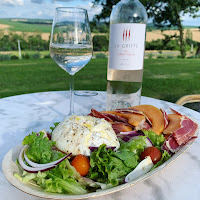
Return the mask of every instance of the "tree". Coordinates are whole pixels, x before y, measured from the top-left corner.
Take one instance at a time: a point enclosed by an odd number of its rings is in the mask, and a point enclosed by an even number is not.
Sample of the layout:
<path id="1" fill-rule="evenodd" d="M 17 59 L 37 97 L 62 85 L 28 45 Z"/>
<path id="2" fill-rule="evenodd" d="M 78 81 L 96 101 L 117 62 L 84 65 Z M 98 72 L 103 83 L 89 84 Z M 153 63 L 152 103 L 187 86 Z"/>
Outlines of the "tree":
<path id="1" fill-rule="evenodd" d="M 180 44 L 180 48 L 181 56 L 184 58 L 186 54 L 185 47 L 185 43 L 183 30 L 183 26 L 181 18 L 182 15 L 188 14 L 194 18 L 198 16 L 196 14 L 199 10 L 200 4 L 200 0 L 175 0 L 177 1 L 171 0 L 140 0 L 140 1 L 145 7 L 147 11 L 148 15 L 148 17 L 153 19 L 153 24 L 162 29 L 166 27 L 177 27 L 179 32 L 179 36 L 178 37 Z M 103 6 L 102 12 L 99 15 L 95 16 L 95 19 L 102 20 L 106 20 L 110 15 L 113 5 L 114 5 L 120 1 L 116 0 L 94 0 L 93 3 L 94 5 L 99 4 Z"/>
<path id="2" fill-rule="evenodd" d="M 93 37 L 93 41 L 94 51 L 108 51 L 108 48 L 109 42 L 107 37 L 102 35 L 96 35 Z"/>
<path id="3" fill-rule="evenodd" d="M 112 9 L 113 6 L 117 4 L 120 0 L 93 0 L 93 2 L 92 2 L 94 6 L 96 5 L 100 5 L 102 6 L 102 10 L 100 14 L 99 15 L 95 15 L 94 19 L 92 20 L 96 21 L 100 21 L 102 20 L 107 23 L 109 22 L 109 17 L 111 13 Z"/>
<path id="4" fill-rule="evenodd" d="M 195 53 L 196 57 L 199 57 L 200 59 L 200 43 L 197 43 L 197 47 L 198 45 L 197 49 L 196 54 Z M 200 26 L 198 27 L 199 29 L 200 32 Z"/>

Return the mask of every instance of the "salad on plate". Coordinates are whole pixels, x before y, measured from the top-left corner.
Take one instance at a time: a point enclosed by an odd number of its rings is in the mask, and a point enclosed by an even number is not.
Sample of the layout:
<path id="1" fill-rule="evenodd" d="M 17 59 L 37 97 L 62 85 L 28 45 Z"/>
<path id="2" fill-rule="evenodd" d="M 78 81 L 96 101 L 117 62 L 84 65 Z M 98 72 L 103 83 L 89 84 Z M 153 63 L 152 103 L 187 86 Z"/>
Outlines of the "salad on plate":
<path id="1" fill-rule="evenodd" d="M 119 109 L 112 111 L 98 111 L 91 108 L 91 113 L 86 116 L 73 115 L 66 118 L 61 123 L 55 123 L 50 132 L 43 130 L 38 133 L 33 132 L 24 138 L 23 145 L 16 163 L 20 169 L 20 173 L 14 173 L 14 176 L 24 183 L 29 183 L 37 185 L 47 192 L 79 195 L 107 189 L 136 180 L 138 178 L 161 165 L 180 150 L 183 146 L 197 137 L 198 124 L 186 116 L 179 113 L 171 108 L 172 114 L 167 114 L 163 109 L 159 109 L 151 105 L 140 105 L 128 108 Z"/>

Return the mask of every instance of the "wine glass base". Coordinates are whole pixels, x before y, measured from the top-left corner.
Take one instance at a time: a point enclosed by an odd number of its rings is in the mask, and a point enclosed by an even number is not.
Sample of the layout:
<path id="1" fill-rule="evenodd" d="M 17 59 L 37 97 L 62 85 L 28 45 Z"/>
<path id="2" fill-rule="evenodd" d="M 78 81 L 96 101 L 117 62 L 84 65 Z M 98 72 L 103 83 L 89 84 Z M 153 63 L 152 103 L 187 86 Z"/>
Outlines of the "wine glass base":
<path id="1" fill-rule="evenodd" d="M 74 91 L 74 94 L 77 96 L 86 96 L 84 97 L 90 96 L 94 96 L 98 95 L 98 92 L 94 91 L 80 90 L 76 91 Z"/>

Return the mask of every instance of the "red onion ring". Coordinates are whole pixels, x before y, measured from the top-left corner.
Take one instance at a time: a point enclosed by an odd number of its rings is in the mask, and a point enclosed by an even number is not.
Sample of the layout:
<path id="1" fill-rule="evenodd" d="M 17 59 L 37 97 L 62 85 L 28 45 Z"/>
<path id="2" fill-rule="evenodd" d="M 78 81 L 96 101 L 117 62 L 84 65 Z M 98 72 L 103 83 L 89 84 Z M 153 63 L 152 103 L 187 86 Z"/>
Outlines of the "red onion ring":
<path id="1" fill-rule="evenodd" d="M 71 155 L 71 153 L 56 161 L 54 161 L 50 163 L 45 164 L 41 164 L 35 163 L 29 160 L 24 152 L 25 150 L 28 146 L 29 145 L 25 145 L 21 150 L 19 154 L 19 160 L 18 158 L 20 166 L 26 171 L 30 173 L 37 173 L 39 171 L 43 172 L 51 169 L 55 167 L 56 167 L 56 165 L 63 161 L 65 159 L 69 156 Z M 30 166 L 31 164 L 31 167 L 26 165 L 23 160 L 23 155 L 24 153 L 24 157 L 26 161 Z"/>
<path id="2" fill-rule="evenodd" d="M 144 135 L 146 134 L 135 131 L 132 131 L 128 132 L 121 132 L 116 136 L 122 138 L 123 141 L 127 142 L 133 139 L 134 140 L 138 139 L 138 136 L 146 136 Z M 146 137 L 146 147 L 152 147 L 153 145 L 153 144 L 149 137 Z"/>

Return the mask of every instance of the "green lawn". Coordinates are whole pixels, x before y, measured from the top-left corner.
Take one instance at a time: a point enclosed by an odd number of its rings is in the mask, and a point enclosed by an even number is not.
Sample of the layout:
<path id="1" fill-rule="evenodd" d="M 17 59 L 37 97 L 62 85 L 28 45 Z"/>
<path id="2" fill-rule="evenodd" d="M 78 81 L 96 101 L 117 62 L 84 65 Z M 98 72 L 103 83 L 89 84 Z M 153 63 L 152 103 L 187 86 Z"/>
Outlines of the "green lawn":
<path id="1" fill-rule="evenodd" d="M 0 97 L 4 97 L 13 95 L 33 92 L 59 90 L 69 90 L 69 74 L 63 70 L 51 59 L 27 59 L 29 60 L 5 61 L 1 61 L 0 64 Z M 107 59 L 92 60 L 89 64 L 75 75 L 75 89 L 105 90 L 106 90 L 106 71 Z"/>
<path id="2" fill-rule="evenodd" d="M 145 61 L 143 88 L 142 93 L 143 95 L 152 97 L 169 101 L 174 102 L 182 96 L 190 94 L 200 94 L 200 59 L 150 59 Z"/>
<path id="3" fill-rule="evenodd" d="M 144 75 L 142 95 L 174 102 L 183 95 L 200 93 L 200 86 L 199 82 L 200 78 L 200 59 L 146 59 L 144 65 Z M 67 90 L 69 89 L 69 75 L 55 64 L 52 59 L 37 59 L 31 60 L 4 61 L 0 61 L 0 98 L 20 94 L 44 91 Z M 94 59 L 89 62 L 90 63 L 75 75 L 75 89 L 78 90 L 82 89 L 95 90 L 99 90 L 106 91 L 106 79 L 107 59 Z"/>

